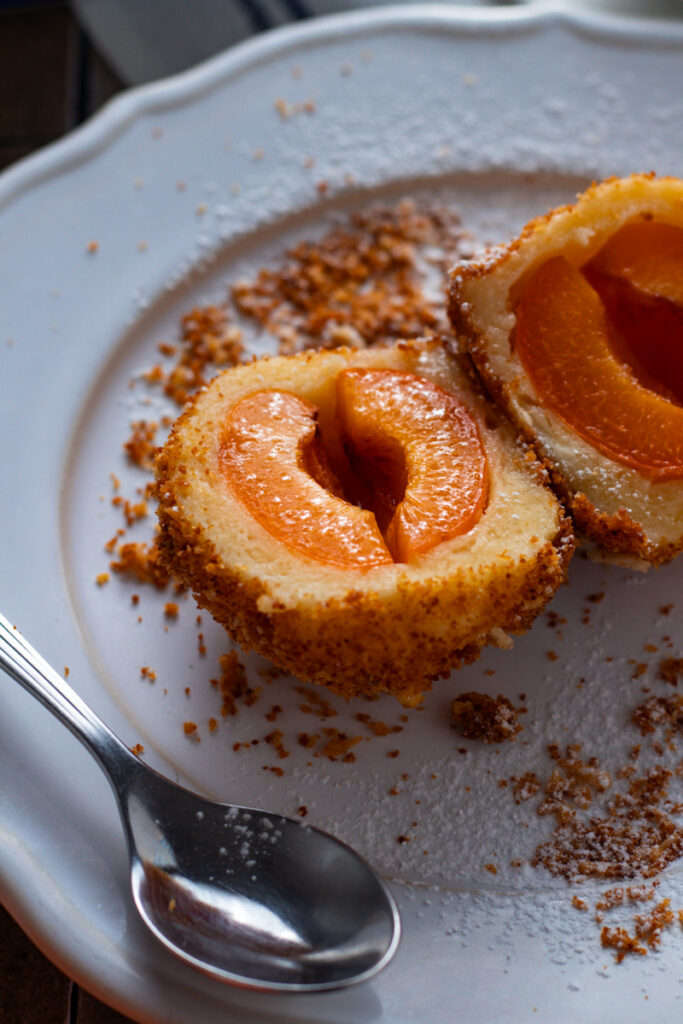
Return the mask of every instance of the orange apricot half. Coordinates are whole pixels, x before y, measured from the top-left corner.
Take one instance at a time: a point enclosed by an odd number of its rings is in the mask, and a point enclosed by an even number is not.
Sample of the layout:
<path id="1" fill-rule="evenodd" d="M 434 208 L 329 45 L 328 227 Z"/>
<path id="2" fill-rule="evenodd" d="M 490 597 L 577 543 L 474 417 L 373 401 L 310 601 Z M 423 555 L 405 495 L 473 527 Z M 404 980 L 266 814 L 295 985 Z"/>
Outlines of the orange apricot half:
<path id="1" fill-rule="evenodd" d="M 513 344 L 543 404 L 557 414 L 578 434 L 615 461 L 635 468 L 650 479 L 660 480 L 683 478 L 683 407 L 641 383 L 631 368 L 617 358 L 610 342 L 611 326 L 601 298 L 579 270 L 562 257 L 555 257 L 542 264 L 531 276 L 517 306 Z"/>
<path id="2" fill-rule="evenodd" d="M 609 276 L 624 278 L 640 292 L 656 298 L 666 299 L 683 307 L 683 228 L 662 222 L 640 220 L 625 225 L 616 231 L 590 263 L 598 271 Z"/>
<path id="3" fill-rule="evenodd" d="M 626 225 L 614 234 L 600 251 L 582 270 L 588 281 L 600 295 L 613 329 L 612 343 L 616 355 L 631 366 L 641 383 L 683 405 L 683 228 L 660 222 L 638 221 Z"/>
<path id="4" fill-rule="evenodd" d="M 353 368 L 342 371 L 337 378 L 337 414 L 355 472 L 364 479 L 364 490 L 383 526 L 387 544 L 397 562 L 408 562 L 443 541 L 465 533 L 475 525 L 484 510 L 488 490 L 486 456 L 475 421 L 463 403 L 431 381 L 402 370 Z"/>
<path id="5" fill-rule="evenodd" d="M 362 569 L 392 563 L 392 558 L 379 530 L 373 513 L 352 505 L 336 494 L 336 480 L 316 439 L 316 408 L 309 402 L 289 392 L 270 390 L 249 394 L 236 403 L 228 414 L 221 440 L 221 464 L 224 476 L 233 494 L 264 529 L 291 548 L 322 563 Z"/>

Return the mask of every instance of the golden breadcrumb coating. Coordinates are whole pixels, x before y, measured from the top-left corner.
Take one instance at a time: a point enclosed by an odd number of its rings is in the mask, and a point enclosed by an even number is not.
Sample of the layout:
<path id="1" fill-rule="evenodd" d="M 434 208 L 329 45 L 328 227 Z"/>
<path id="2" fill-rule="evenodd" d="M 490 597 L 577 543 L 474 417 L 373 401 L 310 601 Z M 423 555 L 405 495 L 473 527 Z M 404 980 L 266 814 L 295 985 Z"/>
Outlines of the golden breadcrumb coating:
<path id="1" fill-rule="evenodd" d="M 175 577 L 191 588 L 197 599 L 244 649 L 253 649 L 301 679 L 323 684 L 346 696 L 389 691 L 406 704 L 416 704 L 433 681 L 476 657 L 484 644 L 508 645 L 508 634 L 526 631 L 562 581 L 574 546 L 569 521 L 545 482 L 545 474 L 535 457 L 519 445 L 508 423 L 477 393 L 440 341 L 434 340 L 363 350 L 341 349 L 265 359 L 225 371 L 195 397 L 178 420 L 156 460 L 160 558 Z M 409 563 L 393 563 L 364 570 L 324 564 L 275 539 L 232 494 L 220 466 L 220 429 L 229 410 L 246 395 L 266 389 L 289 391 L 319 407 L 321 421 L 334 422 L 335 380 L 349 366 L 394 369 L 415 373 L 458 395 L 476 421 L 485 448 L 489 473 L 488 503 L 480 519 L 470 531 L 438 545 Z"/>
<path id="2" fill-rule="evenodd" d="M 522 436 L 532 443 L 549 472 L 552 484 L 573 518 L 577 529 L 606 551 L 642 565 L 664 563 L 683 550 L 683 479 L 653 479 L 631 466 L 616 461 L 577 434 L 556 412 L 544 406 L 513 345 L 516 303 L 532 273 L 552 257 L 561 256 L 575 267 L 584 266 L 624 224 L 647 220 L 683 227 L 683 180 L 635 174 L 623 179 L 610 179 L 590 187 L 574 204 L 560 207 L 530 222 L 512 242 L 495 247 L 471 262 L 458 265 L 451 271 L 449 313 L 457 335 L 463 338 L 492 398 L 505 410 Z"/>

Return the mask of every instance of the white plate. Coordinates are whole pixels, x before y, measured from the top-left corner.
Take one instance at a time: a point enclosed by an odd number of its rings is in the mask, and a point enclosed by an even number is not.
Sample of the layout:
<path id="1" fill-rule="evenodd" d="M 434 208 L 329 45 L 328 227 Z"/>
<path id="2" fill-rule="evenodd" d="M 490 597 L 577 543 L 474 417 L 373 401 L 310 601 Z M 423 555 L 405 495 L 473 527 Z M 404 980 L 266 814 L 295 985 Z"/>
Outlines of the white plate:
<path id="1" fill-rule="evenodd" d="M 400 735 L 359 745 L 355 765 L 318 760 L 308 769 L 303 748 L 293 749 L 282 778 L 262 770 L 264 751 L 233 753 L 232 742 L 265 733 L 264 710 L 281 699 L 289 736 L 310 724 L 288 682 L 210 735 L 204 725 L 219 703 L 208 681 L 226 642 L 204 617 L 209 655 L 200 659 L 191 607 L 164 633 L 161 597 L 143 591 L 139 609 L 130 608 L 130 588 L 117 579 L 99 590 L 93 579 L 107 565 L 103 545 L 121 521 L 110 505 L 112 471 L 128 495 L 138 481 L 120 452 L 130 419 L 150 413 L 129 377 L 156 360 L 156 342 L 176 336 L 179 316 L 194 303 L 223 295 L 228 279 L 267 260 L 292 238 L 321 230 L 331 211 L 418 192 L 452 199 L 482 241 L 504 238 L 530 216 L 572 196 L 588 179 L 638 170 L 683 173 L 683 34 L 679 28 L 516 11 L 503 13 L 421 7 L 378 11 L 312 23 L 258 39 L 176 79 L 123 95 L 81 130 L 7 172 L 0 183 L 2 439 L 0 606 L 57 667 L 69 665 L 71 682 L 128 743 L 142 742 L 153 765 L 216 796 L 292 812 L 305 803 L 311 820 L 353 843 L 393 882 L 406 930 L 397 959 L 372 985 L 323 997 L 270 998 L 211 983 L 160 950 L 138 922 L 129 899 L 124 845 L 108 783 L 80 745 L 25 693 L 5 682 L 0 727 L 2 900 L 46 953 L 87 988 L 140 1021 L 196 1022 L 283 1021 L 488 1022 L 679 1019 L 683 976 L 678 929 L 665 932 L 660 952 L 616 966 L 600 945 L 594 920 L 570 906 L 571 891 L 539 871 L 506 868 L 512 857 L 529 857 L 545 825 L 531 805 L 517 808 L 497 780 L 530 768 L 547 771 L 546 742 L 579 740 L 610 767 L 637 739 L 627 719 L 656 663 L 642 644 L 683 634 L 680 601 L 664 622 L 658 608 L 681 597 L 683 562 L 643 576 L 577 559 L 553 607 L 568 619 L 560 637 L 543 618 L 512 652 L 490 651 L 476 664 L 438 686 Z M 448 727 L 448 702 L 461 690 L 528 694 L 524 733 L 514 744 L 486 748 L 460 741 Z M 316 112 L 283 119 L 274 106 L 280 97 L 291 103 L 313 99 Z M 673 870 L 659 889 L 683 907 L 681 879 Z M 580 621 L 587 594 L 606 593 L 587 626 Z M 188 717 L 201 724 L 202 743 L 189 741 L 181 727 Z M 383 700 L 372 713 L 396 723 L 400 708 Z M 356 708 L 340 706 L 335 725 L 352 730 Z M 140 665 L 156 669 L 156 685 L 140 680 Z M 636 683 L 629 658 L 650 665 Z"/>

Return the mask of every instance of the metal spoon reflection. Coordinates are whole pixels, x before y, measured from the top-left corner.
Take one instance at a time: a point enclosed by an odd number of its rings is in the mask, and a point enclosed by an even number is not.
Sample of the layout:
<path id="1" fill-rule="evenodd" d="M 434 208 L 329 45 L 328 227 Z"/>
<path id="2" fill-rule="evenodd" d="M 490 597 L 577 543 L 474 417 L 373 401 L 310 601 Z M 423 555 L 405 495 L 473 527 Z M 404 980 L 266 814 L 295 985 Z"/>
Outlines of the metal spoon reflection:
<path id="1" fill-rule="evenodd" d="M 221 980 L 265 991 L 316 991 L 344 987 L 370 978 L 390 961 L 398 945 L 401 928 L 397 909 L 390 892 L 365 861 L 343 843 L 314 828 L 268 812 L 209 801 L 169 781 L 142 763 L 0 614 L 0 666 L 68 726 L 96 758 L 107 775 L 116 795 L 130 853 L 132 893 L 138 910 L 155 936 L 177 956 Z"/>

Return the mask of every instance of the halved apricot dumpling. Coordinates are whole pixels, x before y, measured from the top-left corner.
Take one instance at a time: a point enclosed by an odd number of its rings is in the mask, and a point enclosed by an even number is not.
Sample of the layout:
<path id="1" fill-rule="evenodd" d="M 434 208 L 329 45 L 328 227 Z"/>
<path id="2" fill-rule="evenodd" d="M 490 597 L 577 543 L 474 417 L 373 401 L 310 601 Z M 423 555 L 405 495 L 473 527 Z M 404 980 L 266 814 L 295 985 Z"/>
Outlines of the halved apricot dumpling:
<path id="1" fill-rule="evenodd" d="M 452 271 L 450 313 L 457 331 L 466 336 L 470 352 L 491 393 L 546 462 L 560 494 L 581 530 L 607 550 L 657 564 L 683 550 L 683 180 L 638 175 L 593 186 L 571 207 L 562 207 L 529 224 L 518 238 L 481 260 Z"/>
<path id="2" fill-rule="evenodd" d="M 413 704 L 435 679 L 476 656 L 483 644 L 504 642 L 506 633 L 526 630 L 562 580 L 572 548 L 572 536 L 561 507 L 543 481 L 541 468 L 517 448 L 511 427 L 496 418 L 439 341 L 360 351 L 335 350 L 262 360 L 225 371 L 201 392 L 178 420 L 157 459 L 159 546 L 164 563 L 244 648 L 256 650 L 299 678 L 325 684 L 347 696 L 385 690 Z"/>

